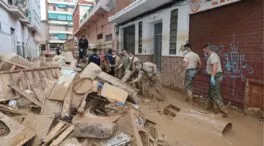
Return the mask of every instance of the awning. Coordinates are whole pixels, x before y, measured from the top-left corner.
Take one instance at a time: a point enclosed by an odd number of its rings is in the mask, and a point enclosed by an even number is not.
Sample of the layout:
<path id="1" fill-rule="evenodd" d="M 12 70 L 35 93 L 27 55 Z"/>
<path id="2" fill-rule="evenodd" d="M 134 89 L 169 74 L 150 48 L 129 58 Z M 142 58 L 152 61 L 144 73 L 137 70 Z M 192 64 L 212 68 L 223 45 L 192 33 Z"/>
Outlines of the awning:
<path id="1" fill-rule="evenodd" d="M 112 23 L 121 23 L 133 18 L 141 14 L 159 7 L 165 4 L 176 0 L 136 0 L 136 1 L 132 3 L 128 6 L 122 10 L 117 13 L 113 16 L 109 18 L 109 22 Z"/>

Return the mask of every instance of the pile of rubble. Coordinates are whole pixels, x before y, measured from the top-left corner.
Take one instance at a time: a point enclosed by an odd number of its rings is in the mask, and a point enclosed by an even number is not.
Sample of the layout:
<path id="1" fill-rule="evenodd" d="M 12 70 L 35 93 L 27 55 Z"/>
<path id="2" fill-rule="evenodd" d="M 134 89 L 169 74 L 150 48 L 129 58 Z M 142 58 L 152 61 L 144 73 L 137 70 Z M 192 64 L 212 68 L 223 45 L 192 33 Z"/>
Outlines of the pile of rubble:
<path id="1" fill-rule="evenodd" d="M 28 145 L 50 145 L 55 146 L 59 145 L 64 146 L 68 145 L 81 146 L 91 145 L 100 146 L 123 146 L 127 145 L 138 146 L 160 146 L 167 145 L 164 137 L 158 135 L 155 127 L 156 123 L 151 121 L 138 111 L 138 101 L 137 90 L 118 79 L 105 73 L 97 65 L 90 63 L 81 73 L 77 72 L 75 68 L 68 66 L 44 68 L 31 68 L 31 62 L 19 58 L 25 65 L 15 64 L 19 68 L 13 67 L 4 71 L 0 71 L 0 139 L 1 145 L 9 146 Z M 8 63 L 3 58 L 1 64 Z M 9 61 L 10 64 L 15 63 Z"/>

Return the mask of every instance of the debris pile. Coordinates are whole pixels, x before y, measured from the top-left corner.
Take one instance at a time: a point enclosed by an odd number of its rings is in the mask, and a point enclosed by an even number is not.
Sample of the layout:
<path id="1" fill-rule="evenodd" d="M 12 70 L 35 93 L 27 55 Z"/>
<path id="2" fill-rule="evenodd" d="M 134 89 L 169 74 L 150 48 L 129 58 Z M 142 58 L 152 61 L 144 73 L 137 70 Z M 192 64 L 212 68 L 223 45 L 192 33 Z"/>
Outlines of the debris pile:
<path id="1" fill-rule="evenodd" d="M 155 122 L 151 121 L 142 114 L 137 111 L 138 103 L 137 90 L 131 86 L 112 76 L 104 72 L 96 65 L 91 63 L 79 74 L 74 67 L 67 66 L 44 68 L 27 68 L 25 65 L 23 69 L 0 71 L 0 137 L 1 145 L 16 146 L 26 144 L 36 146 L 40 145 L 63 146 L 69 145 L 80 146 L 92 145 L 105 146 L 123 146 L 127 145 L 138 146 L 152 146 L 156 145 L 161 146 L 166 145 L 166 141 L 158 135 Z"/>

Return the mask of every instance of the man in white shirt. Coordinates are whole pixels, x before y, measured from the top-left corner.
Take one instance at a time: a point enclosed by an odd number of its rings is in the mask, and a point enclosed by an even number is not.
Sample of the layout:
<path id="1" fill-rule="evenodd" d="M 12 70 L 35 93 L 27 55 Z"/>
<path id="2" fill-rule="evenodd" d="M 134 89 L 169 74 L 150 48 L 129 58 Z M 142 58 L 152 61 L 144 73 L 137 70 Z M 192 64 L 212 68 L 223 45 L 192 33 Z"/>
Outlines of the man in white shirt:
<path id="1" fill-rule="evenodd" d="M 203 49 L 204 53 L 205 53 L 210 56 L 207 58 L 206 71 L 210 76 L 209 89 L 208 95 L 209 101 L 208 105 L 209 103 L 208 109 L 212 109 L 214 105 L 214 104 L 219 108 L 221 113 L 222 113 L 223 117 L 227 117 L 227 113 L 225 109 L 222 96 L 220 92 L 220 85 L 223 79 L 222 69 L 221 64 L 220 58 L 219 58 L 218 54 L 213 51 L 211 46 L 210 45 L 206 45 Z"/>
<path id="2" fill-rule="evenodd" d="M 202 63 L 200 58 L 199 55 L 192 51 L 192 48 L 190 44 L 186 44 L 185 46 L 184 44 L 184 57 L 183 62 L 184 62 L 183 66 L 186 70 L 185 79 L 185 86 L 187 93 L 188 97 L 185 99 L 188 101 L 190 100 L 192 103 L 192 82 L 195 77 L 200 69 L 201 69 Z"/>

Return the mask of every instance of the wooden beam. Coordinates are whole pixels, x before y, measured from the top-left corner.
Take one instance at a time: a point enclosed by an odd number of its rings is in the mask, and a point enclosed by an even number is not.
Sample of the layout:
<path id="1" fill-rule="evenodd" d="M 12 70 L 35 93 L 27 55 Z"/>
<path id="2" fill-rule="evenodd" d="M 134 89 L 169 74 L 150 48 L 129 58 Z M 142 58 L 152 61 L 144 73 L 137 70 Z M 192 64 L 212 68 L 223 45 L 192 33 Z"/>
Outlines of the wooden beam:
<path id="1" fill-rule="evenodd" d="M 62 129 L 67 125 L 65 124 L 67 123 L 63 122 L 60 121 L 48 134 L 47 136 L 42 139 L 42 143 L 43 142 L 46 144 L 50 142 L 50 140 L 51 142 L 53 138 L 54 139 L 61 130 Z"/>
<path id="2" fill-rule="evenodd" d="M 0 64 L 0 69 L 2 69 L 2 68 L 5 63 L 6 62 L 2 60 Z"/>
<path id="3" fill-rule="evenodd" d="M 53 141 L 50 145 L 51 146 L 57 146 L 65 139 L 73 132 L 74 128 L 74 126 L 72 125 L 68 127 L 63 133 L 58 136 L 58 138 Z"/>
<path id="4" fill-rule="evenodd" d="M 32 96 L 28 95 L 28 94 L 21 90 L 16 86 L 8 84 L 10 85 L 7 85 L 18 93 L 25 97 L 30 101 L 40 107 L 41 107 L 42 104 L 36 99 Z"/>
<path id="5" fill-rule="evenodd" d="M 11 66 L 10 72 L 14 71 L 16 67 L 16 65 L 12 65 L 12 68 Z"/>

